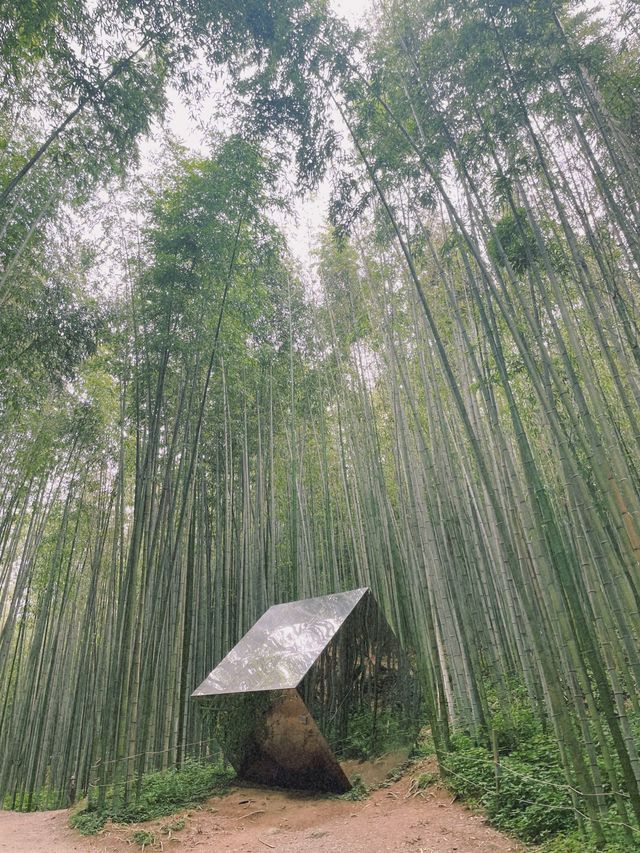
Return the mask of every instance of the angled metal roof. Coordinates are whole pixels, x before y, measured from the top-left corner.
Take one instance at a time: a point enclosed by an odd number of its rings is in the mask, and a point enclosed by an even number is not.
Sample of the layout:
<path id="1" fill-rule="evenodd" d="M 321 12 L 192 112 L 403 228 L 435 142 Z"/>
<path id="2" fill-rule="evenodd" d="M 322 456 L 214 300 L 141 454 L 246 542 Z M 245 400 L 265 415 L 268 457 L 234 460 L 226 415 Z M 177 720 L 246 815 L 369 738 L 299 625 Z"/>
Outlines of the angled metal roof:
<path id="1" fill-rule="evenodd" d="M 243 692 L 287 689 L 296 687 L 356 606 L 369 590 L 362 588 L 355 590 L 271 606 L 191 695 L 195 697 Z"/>

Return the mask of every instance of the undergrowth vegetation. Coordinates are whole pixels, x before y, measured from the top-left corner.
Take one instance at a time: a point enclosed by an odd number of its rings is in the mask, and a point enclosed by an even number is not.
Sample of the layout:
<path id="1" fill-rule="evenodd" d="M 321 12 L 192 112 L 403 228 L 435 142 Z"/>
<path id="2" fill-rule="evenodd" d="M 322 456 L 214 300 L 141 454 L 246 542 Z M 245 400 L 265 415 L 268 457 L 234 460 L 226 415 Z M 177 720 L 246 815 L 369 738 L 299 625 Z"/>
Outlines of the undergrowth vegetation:
<path id="1" fill-rule="evenodd" d="M 369 794 L 369 790 L 362 779 L 360 775 L 356 774 L 350 781 L 352 786 L 350 790 L 340 796 L 340 799 L 351 801 L 359 801 L 367 798 Z"/>
<path id="2" fill-rule="evenodd" d="M 447 786 L 469 805 L 482 811 L 493 826 L 531 844 L 537 844 L 544 853 L 588 853 L 599 850 L 615 853 L 637 850 L 640 845 L 640 838 L 627 831 L 614 810 L 611 792 L 604 787 L 601 820 L 608 842 L 605 848 L 598 847 L 591 831 L 578 823 L 579 812 L 585 812 L 579 797 L 573 803 L 571 789 L 567 784 L 557 743 L 522 695 L 513 704 L 510 715 L 495 710 L 492 718 L 494 723 L 493 737 L 497 748 L 497 762 L 490 743 L 482 743 L 466 734 L 458 733 L 452 735 L 452 750 L 441 763 Z M 429 742 L 420 748 L 420 754 L 428 754 Z"/>
<path id="3" fill-rule="evenodd" d="M 617 815 L 613 811 L 610 792 L 605 791 L 601 821 L 608 841 L 606 847 L 598 848 L 591 830 L 578 824 L 574 805 L 581 809 L 580 800 L 574 804 L 564 776 L 558 746 L 522 695 L 515 701 L 511 714 L 495 712 L 493 737 L 499 755 L 496 763 L 489 739 L 486 743 L 460 732 L 452 734 L 452 749 L 440 763 L 447 787 L 471 807 L 483 812 L 493 826 L 530 844 L 539 845 L 539 853 L 628 853 L 639 848 L 633 838 L 626 835 Z M 137 823 L 168 815 L 211 796 L 224 794 L 233 772 L 219 763 L 207 765 L 189 761 L 182 768 L 147 774 L 142 778 L 138 791 L 131 786 L 126 800 L 121 789 L 110 789 L 104 809 L 93 802 L 71 818 L 71 825 L 84 835 L 91 835 L 100 831 L 109 818 L 115 823 Z M 356 802 L 366 798 L 370 792 L 359 776 L 353 776 L 352 789 L 340 798 Z M 434 754 L 431 733 L 425 729 L 413 753 L 414 760 Z M 144 847 L 152 843 L 153 834 L 140 830 L 133 840 Z M 432 773 L 424 773 L 417 780 L 417 789 L 427 788 L 437 777 Z M 184 828 L 184 820 L 162 826 L 160 832 Z"/>
<path id="4" fill-rule="evenodd" d="M 137 823 L 172 814 L 181 809 L 215 795 L 226 793 L 228 783 L 234 772 L 220 763 L 209 764 L 187 761 L 181 768 L 146 774 L 141 779 L 138 791 L 130 790 L 127 799 L 121 789 L 109 790 L 104 808 L 90 800 L 86 808 L 73 815 L 70 820 L 71 825 L 84 835 L 91 835 L 100 831 L 109 818 L 115 823 Z"/>
<path id="5" fill-rule="evenodd" d="M 137 844 L 143 848 L 143 849 L 148 846 L 152 846 L 155 842 L 155 835 L 147 831 L 141 830 L 136 830 L 132 835 L 132 840 Z"/>
<path id="6" fill-rule="evenodd" d="M 448 786 L 463 799 L 479 805 L 493 825 L 528 842 L 540 842 L 576 827 L 570 797 L 564 787 L 562 770 L 553 751 L 551 742 L 546 743 L 550 750 L 546 755 L 544 749 L 530 751 L 528 743 L 524 749 L 515 749 L 509 754 L 500 757 L 498 776 L 496 781 L 496 768 L 489 750 L 474 744 L 465 736 L 454 736 L 455 750 L 446 758 L 446 776 Z"/>

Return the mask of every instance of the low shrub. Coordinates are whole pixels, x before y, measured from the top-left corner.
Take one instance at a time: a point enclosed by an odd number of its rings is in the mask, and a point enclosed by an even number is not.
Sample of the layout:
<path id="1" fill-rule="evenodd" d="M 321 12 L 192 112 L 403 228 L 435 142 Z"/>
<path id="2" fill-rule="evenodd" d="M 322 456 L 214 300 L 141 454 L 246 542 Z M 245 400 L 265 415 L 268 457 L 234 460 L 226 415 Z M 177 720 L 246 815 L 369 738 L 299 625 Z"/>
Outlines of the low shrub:
<path id="1" fill-rule="evenodd" d="M 589 831 L 586 835 L 578 830 L 554 838 L 543 844 L 539 849 L 538 853 L 636 853 L 640 847 L 640 837 L 636 834 L 636 840 L 625 837 L 619 816 L 613 808 L 608 815 L 604 815 L 602 823 L 607 842 L 604 847 L 599 848 Z"/>
<path id="2" fill-rule="evenodd" d="M 528 842 L 540 842 L 574 828 L 576 823 L 570 796 L 564 787 L 565 781 L 561 769 L 525 763 L 511 757 L 503 759 L 499 789 L 488 792 L 482 797 L 487 816 L 494 825 Z"/>
<path id="3" fill-rule="evenodd" d="M 96 811 L 90 811 L 87 809 L 72 815 L 69 821 L 70 825 L 82 835 L 95 835 L 101 830 L 106 822 L 107 816 Z"/>
<path id="4" fill-rule="evenodd" d="M 352 801 L 357 801 L 365 799 L 368 796 L 369 792 L 360 775 L 357 774 L 350 780 L 352 785 L 350 790 L 340 796 L 341 799 Z"/>
<path id="5" fill-rule="evenodd" d="M 469 745 L 463 741 L 456 751 L 446 756 L 447 785 L 462 798 L 477 804 L 486 814 L 493 825 L 528 842 L 539 843 L 558 834 L 575 828 L 576 824 L 570 798 L 564 787 L 564 777 L 560 767 L 547 764 L 535 764 L 521 760 L 516 753 L 501 758 L 499 784 L 496 789 L 495 770 L 491 754 L 485 748 Z"/>
<path id="6" fill-rule="evenodd" d="M 123 791 L 116 789 L 109 794 L 107 806 L 99 811 L 95 803 L 89 803 L 85 809 L 75 814 L 70 820 L 70 824 L 84 834 L 93 834 L 101 829 L 108 818 L 115 823 L 137 823 L 168 815 L 211 796 L 224 794 L 234 772 L 220 763 L 204 764 L 193 761 L 186 761 L 181 768 L 147 774 L 142 777 L 137 794 L 131 794 L 132 800 L 126 800 Z"/>
<path id="7" fill-rule="evenodd" d="M 147 846 L 152 846 L 155 842 L 155 837 L 153 833 L 147 831 L 141 830 L 137 830 L 132 833 L 132 839 L 136 844 L 140 845 L 143 849 Z"/>
<path id="8" fill-rule="evenodd" d="M 432 785 L 437 781 L 437 774 L 428 772 L 422 774 L 417 778 L 416 782 L 416 786 L 420 791 Z"/>
<path id="9" fill-rule="evenodd" d="M 579 829 L 560 759 L 558 747 L 535 714 L 526 706 L 526 697 L 515 692 L 514 700 L 507 714 L 493 705 L 491 720 L 499 754 L 499 782 L 496 788 L 494 757 L 488 743 L 480 745 L 465 734 L 456 733 L 452 737 L 453 751 L 446 755 L 443 762 L 447 785 L 463 799 L 481 809 L 494 826 L 529 843 L 541 844 L 540 853 L 595 853 L 598 849 L 590 832 Z M 626 836 L 621 820 L 609 798 L 610 810 L 602 816 L 602 825 L 607 844 L 599 853 L 629 853 L 640 849 L 640 834 L 633 841 Z"/>

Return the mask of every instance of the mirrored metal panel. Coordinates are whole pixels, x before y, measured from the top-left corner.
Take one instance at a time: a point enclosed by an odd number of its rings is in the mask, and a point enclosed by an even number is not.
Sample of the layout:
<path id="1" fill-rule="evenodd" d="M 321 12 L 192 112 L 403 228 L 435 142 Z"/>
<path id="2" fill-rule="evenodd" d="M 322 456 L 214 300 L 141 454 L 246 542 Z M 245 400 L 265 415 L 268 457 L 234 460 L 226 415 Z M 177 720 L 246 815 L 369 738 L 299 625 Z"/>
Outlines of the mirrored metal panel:
<path id="1" fill-rule="evenodd" d="M 420 699 L 416 680 L 406 656 L 368 588 L 271 607 L 193 694 L 212 716 L 215 735 L 240 778 L 277 786 L 340 792 L 350 789 L 349 777 L 357 773 L 369 784 L 379 781 L 407 758 L 417 735 Z"/>
<path id="2" fill-rule="evenodd" d="M 297 686 L 356 605 L 368 590 L 364 588 L 351 591 L 272 606 L 255 624 L 194 692 L 193 697 L 229 693 L 293 688 Z"/>
<path id="3" fill-rule="evenodd" d="M 418 735 L 420 698 L 416 679 L 407 657 L 371 594 L 367 592 L 299 685 L 299 692 L 325 738 L 339 761 L 348 762 L 351 772 L 359 772 L 358 763 L 374 763 L 383 756 L 395 756 L 399 765 L 406 759 Z M 370 776 L 373 768 L 360 768 Z M 380 763 L 382 768 L 390 766 L 388 761 Z"/>
<path id="4" fill-rule="evenodd" d="M 280 691 L 265 691 L 218 696 L 207 701 L 213 705 L 214 732 L 227 758 L 241 779 L 272 786 L 342 793 L 352 786 L 296 689 Z"/>

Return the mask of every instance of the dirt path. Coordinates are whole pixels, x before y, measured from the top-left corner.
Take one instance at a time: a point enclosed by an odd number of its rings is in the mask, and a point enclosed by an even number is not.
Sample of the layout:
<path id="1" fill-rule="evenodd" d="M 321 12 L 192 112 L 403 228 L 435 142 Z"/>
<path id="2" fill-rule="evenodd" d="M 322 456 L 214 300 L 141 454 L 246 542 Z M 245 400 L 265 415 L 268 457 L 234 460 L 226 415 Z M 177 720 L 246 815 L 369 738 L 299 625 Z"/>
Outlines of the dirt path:
<path id="1" fill-rule="evenodd" d="M 100 836 L 84 839 L 67 826 L 68 813 L 64 811 L 26 814 L 0 812 L 0 852 L 5 853 L 129 853 L 142 849 L 132 842 L 133 830 L 141 828 L 154 834 L 158 843 L 145 849 L 149 851 L 240 853 L 354 853 L 503 853 L 526 850 L 522 846 L 485 825 L 484 820 L 453 801 L 450 792 L 436 786 L 416 795 L 412 780 L 429 767 L 412 767 L 411 773 L 390 787 L 377 790 L 365 800 L 353 802 L 297 793 L 250 787 L 235 787 L 226 797 L 209 800 L 202 807 L 135 827 L 107 826 Z M 167 827 L 180 819 L 184 819 L 184 828 L 172 831 Z"/>

